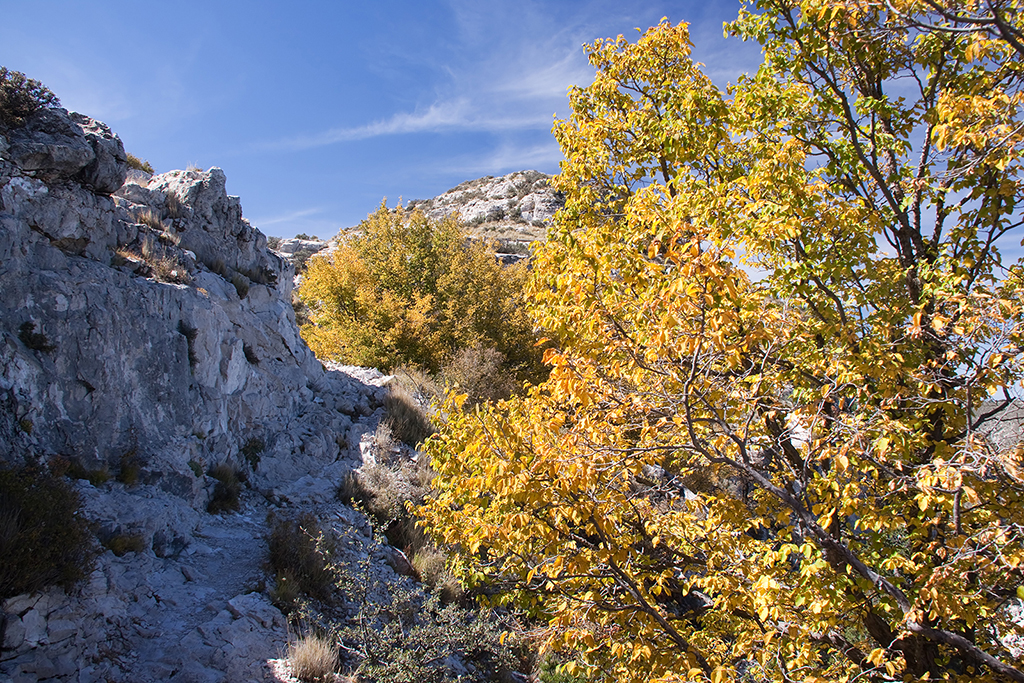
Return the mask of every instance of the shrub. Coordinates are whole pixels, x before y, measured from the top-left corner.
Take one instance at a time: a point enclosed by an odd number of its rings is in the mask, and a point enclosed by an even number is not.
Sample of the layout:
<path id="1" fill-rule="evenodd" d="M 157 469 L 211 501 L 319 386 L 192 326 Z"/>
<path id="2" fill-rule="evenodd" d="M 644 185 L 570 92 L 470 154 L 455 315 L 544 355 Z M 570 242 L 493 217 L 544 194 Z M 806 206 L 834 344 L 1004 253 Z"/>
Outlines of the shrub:
<path id="1" fill-rule="evenodd" d="M 241 491 L 241 483 L 237 471 L 232 467 L 226 464 L 220 464 L 211 469 L 208 474 L 217 481 L 212 498 L 207 507 L 208 512 L 215 514 L 230 511 L 237 511 L 239 507 L 239 498 Z"/>
<path id="2" fill-rule="evenodd" d="M 510 397 L 515 387 L 514 379 L 504 367 L 504 355 L 498 350 L 477 344 L 472 347 L 461 349 L 442 370 L 442 376 L 448 384 L 452 385 L 461 393 L 468 394 L 468 405 L 473 405 L 480 402 L 506 399 Z"/>
<path id="3" fill-rule="evenodd" d="M 236 272 L 232 274 L 232 275 L 230 280 L 235 289 L 239 299 L 244 299 L 247 295 L 250 288 L 250 279 L 240 273 Z"/>
<path id="4" fill-rule="evenodd" d="M 151 164 L 147 161 L 142 160 L 130 153 L 126 153 L 127 163 L 129 168 L 145 172 L 146 173 L 153 174 L 154 170 Z"/>
<path id="5" fill-rule="evenodd" d="M 52 584 L 68 588 L 92 572 L 95 549 L 86 521 L 79 515 L 80 502 L 77 494 L 65 481 L 36 467 L 0 470 L 0 587 L 0 601 L 18 594 L 38 591 Z"/>
<path id="6" fill-rule="evenodd" d="M 278 250 L 282 241 L 282 238 L 274 236 L 267 236 L 267 247 L 272 250 Z"/>
<path id="7" fill-rule="evenodd" d="M 329 600 L 333 586 L 334 577 L 330 567 L 329 557 L 333 549 L 332 541 L 322 531 L 315 517 L 308 512 L 297 518 L 279 518 L 272 516 L 268 521 L 270 532 L 268 536 L 268 570 L 274 575 L 277 586 L 277 594 L 273 596 L 281 609 L 291 609 L 299 595 L 304 595 L 323 601 Z"/>
<path id="8" fill-rule="evenodd" d="M 511 371 L 525 378 L 542 366 L 523 301 L 526 266 L 501 267 L 487 243 L 465 239 L 455 218 L 434 221 L 417 212 L 383 206 L 359 225 L 360 235 L 348 239 L 330 254 L 311 259 L 297 293 L 308 306 L 313 323 L 302 328 L 304 337 L 317 355 L 388 370 L 408 363 L 435 374 L 455 351 L 478 343 L 502 352 Z"/>
<path id="9" fill-rule="evenodd" d="M 366 656 L 357 669 L 358 680 L 370 682 L 413 681 L 420 683 L 441 683 L 445 681 L 508 681 L 511 672 L 526 668 L 530 659 L 525 642 L 515 631 L 488 612 L 478 612 L 453 604 L 443 605 L 435 595 L 421 602 L 409 591 L 396 590 L 391 604 L 366 604 L 360 612 L 361 620 L 374 622 L 374 629 L 363 629 L 355 625 L 341 631 L 341 639 L 357 641 Z"/>
<path id="10" fill-rule="evenodd" d="M 405 551 L 407 555 L 414 556 L 427 542 L 426 537 L 407 508 L 407 503 L 421 504 L 429 492 L 432 474 L 424 459 L 416 461 L 366 463 L 360 469 L 347 475 L 338 491 L 339 500 L 347 504 L 359 503 L 371 517 L 376 527 L 384 533 L 390 544 Z"/>
<path id="11" fill-rule="evenodd" d="M 27 78 L 23 73 L 0 67 L 0 131 L 20 127 L 30 115 L 42 108 L 60 107 L 59 99 L 47 88 L 37 80 Z"/>
<path id="12" fill-rule="evenodd" d="M 135 486 L 138 482 L 141 471 L 140 459 L 134 448 L 120 458 L 119 469 L 116 479 L 128 487 Z"/>
<path id="13" fill-rule="evenodd" d="M 385 419 L 394 437 L 414 448 L 435 432 L 434 428 L 422 407 L 406 390 L 398 386 L 392 386 L 385 398 L 384 405 L 386 415 Z"/>
<path id="14" fill-rule="evenodd" d="M 135 218 L 137 222 L 145 225 L 157 231 L 164 232 L 165 226 L 157 215 L 149 209 L 140 209 L 135 214 Z M 146 246 L 143 247 L 145 255 Z"/>
<path id="15" fill-rule="evenodd" d="M 104 543 L 105 547 L 112 551 L 115 555 L 119 557 L 123 556 L 129 552 L 137 553 L 145 551 L 145 545 L 143 536 L 137 533 L 133 534 L 124 534 L 120 533 L 114 535 Z"/>
<path id="16" fill-rule="evenodd" d="M 182 205 L 178 196 L 172 192 L 168 192 L 166 195 L 164 204 L 167 217 L 171 219 L 175 219 L 181 217 L 182 213 Z"/>
<path id="17" fill-rule="evenodd" d="M 324 681 L 335 671 L 339 664 L 338 649 L 329 639 L 310 635 L 289 644 L 288 655 L 292 676 L 302 681 Z"/>
<path id="18" fill-rule="evenodd" d="M 257 436 L 249 438 L 241 448 L 240 452 L 246 460 L 254 472 L 257 468 L 261 459 L 261 455 L 264 451 L 266 447 L 264 439 Z"/>

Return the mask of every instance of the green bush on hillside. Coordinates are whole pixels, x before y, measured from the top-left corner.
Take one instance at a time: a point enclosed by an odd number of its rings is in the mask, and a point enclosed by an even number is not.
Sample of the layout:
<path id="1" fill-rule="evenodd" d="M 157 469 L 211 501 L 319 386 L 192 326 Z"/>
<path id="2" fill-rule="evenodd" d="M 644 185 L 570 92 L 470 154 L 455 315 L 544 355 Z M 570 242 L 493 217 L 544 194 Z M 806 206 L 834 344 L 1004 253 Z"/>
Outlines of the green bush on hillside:
<path id="1" fill-rule="evenodd" d="M 37 80 L 27 78 L 22 72 L 11 71 L 4 67 L 0 67 L 0 130 L 12 129 L 21 126 L 29 116 L 39 109 L 50 107 L 59 107 L 60 103 L 56 95 Z"/>
<path id="2" fill-rule="evenodd" d="M 37 467 L 16 469 L 0 469 L 0 601 L 19 594 L 34 592 L 53 585 L 69 588 L 92 572 L 95 549 L 86 521 L 79 513 L 80 503 L 78 495 L 65 480 L 52 475 Z"/>

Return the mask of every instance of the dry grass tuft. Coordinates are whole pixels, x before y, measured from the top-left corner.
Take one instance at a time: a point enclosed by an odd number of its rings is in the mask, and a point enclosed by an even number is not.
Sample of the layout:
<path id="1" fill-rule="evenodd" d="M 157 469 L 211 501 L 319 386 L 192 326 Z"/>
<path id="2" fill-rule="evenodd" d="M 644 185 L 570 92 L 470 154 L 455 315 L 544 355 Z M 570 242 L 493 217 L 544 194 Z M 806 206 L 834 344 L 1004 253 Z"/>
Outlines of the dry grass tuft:
<path id="1" fill-rule="evenodd" d="M 162 232 L 165 230 L 165 226 L 158 216 L 149 209 L 143 209 L 136 212 L 135 217 L 137 222 L 146 225 L 155 230 Z"/>
<path id="2" fill-rule="evenodd" d="M 333 674 L 339 664 L 338 648 L 328 639 L 310 635 L 289 644 L 288 658 L 291 665 L 291 671 L 292 675 L 302 681 L 315 682 L 325 681 Z"/>
<path id="3" fill-rule="evenodd" d="M 412 395 L 406 390 L 400 386 L 392 386 L 385 398 L 384 405 L 387 417 L 385 419 L 393 435 L 401 441 L 413 447 L 417 446 L 435 432 L 434 428 L 424 410 Z"/>
<path id="4" fill-rule="evenodd" d="M 468 348 L 461 349 L 442 370 L 442 376 L 447 383 L 456 387 L 459 391 L 468 394 L 470 405 L 486 401 L 494 401 L 508 399 L 515 389 L 515 377 L 505 368 L 505 356 L 498 350 L 478 344 Z"/>

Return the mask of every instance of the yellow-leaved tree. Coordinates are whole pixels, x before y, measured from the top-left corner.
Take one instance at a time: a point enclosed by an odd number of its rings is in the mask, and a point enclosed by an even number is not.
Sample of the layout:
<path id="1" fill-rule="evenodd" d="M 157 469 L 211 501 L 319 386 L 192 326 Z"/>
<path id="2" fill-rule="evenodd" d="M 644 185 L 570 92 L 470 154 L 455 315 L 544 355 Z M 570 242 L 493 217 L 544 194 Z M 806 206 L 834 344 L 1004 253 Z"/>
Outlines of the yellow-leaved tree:
<path id="1" fill-rule="evenodd" d="M 525 604 L 547 622 L 548 643 L 580 652 L 591 676 L 625 681 L 740 680 L 819 681 L 1024 680 L 1021 617 L 1024 509 L 1018 397 L 1022 387 L 1021 145 L 1024 122 L 1019 105 L 1024 62 L 1015 42 L 1021 23 L 1015 4 L 996 4 L 1008 35 L 992 23 L 965 28 L 931 2 L 762 1 L 741 11 L 730 32 L 763 44 L 763 67 L 723 94 L 691 60 L 687 25 L 663 22 L 637 39 L 596 41 L 587 51 L 597 72 L 593 85 L 571 90 L 572 116 L 554 127 L 566 159 L 556 183 L 567 199 L 546 245 L 536 254 L 530 293 L 534 315 L 551 336 L 550 378 L 523 397 L 466 412 L 450 396 L 440 434 L 429 445 L 438 493 L 419 511 L 435 536 L 455 549 L 465 579 Z M 981 15 L 994 4 L 968 3 L 956 11 Z"/>
<path id="2" fill-rule="evenodd" d="M 389 370 L 406 363 L 436 372 L 460 350 L 478 346 L 501 352 L 507 369 L 528 376 L 539 366 L 531 322 L 524 307 L 523 294 L 526 266 L 502 267 L 487 244 L 466 239 L 453 217 L 433 221 L 419 212 L 409 212 L 400 207 L 392 209 L 383 204 L 359 226 L 355 236 L 345 240 L 332 254 L 311 258 L 297 294 L 309 308 L 312 322 L 302 327 L 303 337 L 318 356 Z"/>

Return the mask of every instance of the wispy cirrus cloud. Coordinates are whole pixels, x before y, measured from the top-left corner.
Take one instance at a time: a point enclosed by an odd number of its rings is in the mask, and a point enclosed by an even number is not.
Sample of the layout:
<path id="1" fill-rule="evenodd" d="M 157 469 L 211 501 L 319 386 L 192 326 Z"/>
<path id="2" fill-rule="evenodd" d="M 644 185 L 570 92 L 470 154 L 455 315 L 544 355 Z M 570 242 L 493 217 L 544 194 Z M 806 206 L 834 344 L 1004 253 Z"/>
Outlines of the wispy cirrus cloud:
<path id="1" fill-rule="evenodd" d="M 388 118 L 360 126 L 335 128 L 311 135 L 287 138 L 264 145 L 269 149 L 300 150 L 383 136 L 426 132 L 433 133 L 452 131 L 484 131 L 495 132 L 550 127 L 550 119 L 535 115 L 519 113 L 502 114 L 483 110 L 478 104 L 465 97 L 437 102 L 422 110 L 397 113 Z"/>
<path id="2" fill-rule="evenodd" d="M 264 218 L 253 219 L 252 222 L 257 225 L 267 226 L 285 223 L 291 223 L 304 218 L 315 215 L 323 211 L 322 207 L 311 207 L 309 208 L 297 210 L 282 214 L 271 216 Z"/>

